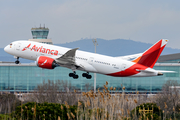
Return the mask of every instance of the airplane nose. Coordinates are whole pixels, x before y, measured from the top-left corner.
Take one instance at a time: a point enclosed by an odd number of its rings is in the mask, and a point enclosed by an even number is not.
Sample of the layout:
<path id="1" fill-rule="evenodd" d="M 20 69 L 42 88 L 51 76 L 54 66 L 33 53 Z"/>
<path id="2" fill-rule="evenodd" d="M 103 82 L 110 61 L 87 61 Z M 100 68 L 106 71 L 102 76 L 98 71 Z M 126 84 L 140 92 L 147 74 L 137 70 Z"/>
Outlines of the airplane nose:
<path id="1" fill-rule="evenodd" d="M 8 53 L 10 47 L 9 46 L 8 44 L 4 49 L 4 51 Z"/>

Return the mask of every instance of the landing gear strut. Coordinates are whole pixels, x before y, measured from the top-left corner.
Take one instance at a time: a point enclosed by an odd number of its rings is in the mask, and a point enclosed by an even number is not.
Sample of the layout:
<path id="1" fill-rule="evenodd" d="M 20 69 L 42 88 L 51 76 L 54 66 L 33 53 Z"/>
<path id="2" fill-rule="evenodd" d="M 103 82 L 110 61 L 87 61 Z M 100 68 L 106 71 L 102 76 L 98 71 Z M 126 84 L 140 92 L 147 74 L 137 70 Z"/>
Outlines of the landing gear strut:
<path id="1" fill-rule="evenodd" d="M 88 71 L 87 73 L 83 73 L 82 76 L 88 78 L 86 79 L 91 79 L 92 78 L 91 74 L 90 76 Z"/>
<path id="2" fill-rule="evenodd" d="M 16 59 L 15 64 L 19 64 L 19 57 L 17 57 L 17 61 Z"/>
<path id="3" fill-rule="evenodd" d="M 73 73 L 69 73 L 69 77 L 74 77 L 72 78 L 77 79 L 79 77 L 76 73 L 75 70 Z"/>

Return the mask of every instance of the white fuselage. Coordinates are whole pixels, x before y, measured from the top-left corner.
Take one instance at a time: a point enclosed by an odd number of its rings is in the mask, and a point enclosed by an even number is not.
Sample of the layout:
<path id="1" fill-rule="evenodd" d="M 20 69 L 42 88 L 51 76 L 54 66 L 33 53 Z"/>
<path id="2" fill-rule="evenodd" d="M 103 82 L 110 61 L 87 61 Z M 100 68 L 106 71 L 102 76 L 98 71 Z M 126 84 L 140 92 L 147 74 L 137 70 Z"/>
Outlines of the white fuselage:
<path id="1" fill-rule="evenodd" d="M 77 65 L 82 66 L 80 67 L 85 69 L 76 69 L 81 70 L 88 72 L 99 73 L 103 74 L 110 75 L 113 73 L 116 73 L 122 71 L 126 71 L 126 69 L 131 68 L 131 66 L 135 65 L 136 63 L 129 61 L 113 57 L 102 55 L 94 53 L 86 52 L 79 50 L 77 50 L 75 56 L 75 61 Z M 9 45 L 4 48 L 5 51 L 10 54 L 14 56 L 27 59 L 36 61 L 39 56 L 46 56 L 55 59 L 60 57 L 66 53 L 66 52 L 71 49 L 68 48 L 52 45 L 35 42 L 29 41 L 16 41 L 11 43 L 13 44 L 11 45 Z M 133 74 L 129 76 L 155 76 L 158 74 L 157 73 L 154 69 L 148 68 L 146 68 L 155 72 L 147 73 L 148 74 L 139 72 L 137 74 Z M 73 66 L 68 65 L 64 64 L 63 66 L 63 64 L 59 66 L 61 66 L 69 68 L 73 70 L 74 69 Z M 134 71 L 137 68 L 133 68 Z"/>

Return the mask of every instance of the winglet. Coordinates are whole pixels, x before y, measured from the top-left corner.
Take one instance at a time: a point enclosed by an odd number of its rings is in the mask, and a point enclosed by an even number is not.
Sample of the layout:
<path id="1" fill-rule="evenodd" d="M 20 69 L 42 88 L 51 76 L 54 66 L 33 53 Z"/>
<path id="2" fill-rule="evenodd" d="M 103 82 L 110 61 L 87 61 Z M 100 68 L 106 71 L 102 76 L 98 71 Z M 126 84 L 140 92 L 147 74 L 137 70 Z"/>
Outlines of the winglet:
<path id="1" fill-rule="evenodd" d="M 142 54 L 143 55 L 139 57 L 132 61 L 133 62 L 143 65 L 148 67 L 153 68 L 161 53 L 166 45 L 168 41 L 167 39 L 162 39 L 160 40 L 147 50 Z"/>

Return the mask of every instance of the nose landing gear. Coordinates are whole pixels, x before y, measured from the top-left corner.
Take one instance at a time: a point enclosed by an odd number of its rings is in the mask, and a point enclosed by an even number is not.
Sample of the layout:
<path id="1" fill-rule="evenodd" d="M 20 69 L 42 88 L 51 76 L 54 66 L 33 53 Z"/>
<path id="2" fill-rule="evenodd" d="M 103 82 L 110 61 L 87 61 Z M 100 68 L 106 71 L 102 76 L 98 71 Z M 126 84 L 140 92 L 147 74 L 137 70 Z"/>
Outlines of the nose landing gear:
<path id="1" fill-rule="evenodd" d="M 19 57 L 17 57 L 17 61 L 16 59 L 15 64 L 19 64 Z"/>

